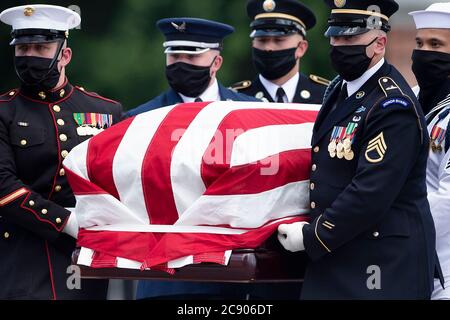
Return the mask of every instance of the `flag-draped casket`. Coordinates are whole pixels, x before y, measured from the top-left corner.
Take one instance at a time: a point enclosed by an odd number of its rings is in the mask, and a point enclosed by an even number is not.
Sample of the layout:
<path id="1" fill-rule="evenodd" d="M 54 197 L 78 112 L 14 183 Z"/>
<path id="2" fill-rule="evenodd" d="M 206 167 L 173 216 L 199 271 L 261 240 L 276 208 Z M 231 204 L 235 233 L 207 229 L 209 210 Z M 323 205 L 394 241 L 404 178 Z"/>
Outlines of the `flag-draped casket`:
<path id="1" fill-rule="evenodd" d="M 128 119 L 107 130 L 74 149 L 64 163 L 77 203 L 74 211 L 80 227 L 78 243 L 82 249 L 77 263 L 94 268 L 118 268 L 171 271 L 189 265 L 203 263 L 227 264 L 233 250 L 258 248 L 275 232 L 280 224 L 304 221 L 308 212 L 309 198 L 310 146 L 313 126 L 320 106 L 311 105 L 240 102 L 182 104 L 163 108 Z"/>

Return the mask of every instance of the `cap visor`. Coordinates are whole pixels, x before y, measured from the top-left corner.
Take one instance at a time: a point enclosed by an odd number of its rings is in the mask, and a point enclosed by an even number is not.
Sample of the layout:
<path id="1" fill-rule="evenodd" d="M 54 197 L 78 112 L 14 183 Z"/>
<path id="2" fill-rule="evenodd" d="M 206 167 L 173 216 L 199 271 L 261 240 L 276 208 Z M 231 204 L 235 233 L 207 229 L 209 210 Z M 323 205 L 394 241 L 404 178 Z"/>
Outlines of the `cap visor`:
<path id="1" fill-rule="evenodd" d="M 199 55 L 207 52 L 211 50 L 210 48 L 203 48 L 200 50 L 195 50 L 195 48 L 193 48 L 193 50 L 182 49 L 172 48 L 168 47 L 164 52 L 166 54 L 180 54 L 195 55 Z"/>
<path id="2" fill-rule="evenodd" d="M 287 36 L 298 33 L 300 33 L 294 30 L 286 31 L 288 30 L 279 30 L 275 29 L 269 30 L 264 30 L 260 29 L 262 30 L 255 30 L 250 34 L 250 38 L 267 37 L 278 37 Z"/>
<path id="3" fill-rule="evenodd" d="M 58 42 L 64 40 L 60 38 L 51 38 L 44 36 L 40 36 L 36 35 L 34 36 L 24 36 L 16 38 L 13 39 L 10 43 L 11 47 L 12 46 L 23 44 L 30 44 L 49 43 Z"/>
<path id="4" fill-rule="evenodd" d="M 325 36 L 328 37 L 348 36 L 352 36 L 366 33 L 371 30 L 367 28 L 357 27 L 350 27 L 332 26 L 328 28 L 329 29 L 325 32 Z"/>

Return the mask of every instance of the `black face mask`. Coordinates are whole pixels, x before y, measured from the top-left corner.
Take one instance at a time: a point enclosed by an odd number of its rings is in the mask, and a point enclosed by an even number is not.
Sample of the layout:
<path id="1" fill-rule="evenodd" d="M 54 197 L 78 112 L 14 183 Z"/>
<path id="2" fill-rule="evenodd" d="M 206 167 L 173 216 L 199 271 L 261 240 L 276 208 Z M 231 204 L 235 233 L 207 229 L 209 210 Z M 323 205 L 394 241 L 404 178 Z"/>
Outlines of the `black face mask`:
<path id="1" fill-rule="evenodd" d="M 413 63 L 412 69 L 417 79 L 420 89 L 420 94 L 421 100 L 425 100 L 429 104 L 433 98 L 438 92 L 439 88 L 442 86 L 444 81 L 449 78 L 450 72 L 450 54 L 436 51 L 414 50 L 412 57 Z"/>
<path id="2" fill-rule="evenodd" d="M 338 46 L 331 46 L 330 54 L 331 60 L 333 67 L 344 80 L 348 81 L 352 81 L 357 79 L 363 75 L 368 69 L 373 58 L 369 58 L 366 53 L 366 49 L 375 42 L 379 38 L 375 38 L 374 40 L 367 45 L 360 45 Z"/>
<path id="3" fill-rule="evenodd" d="M 182 94 L 188 97 L 199 97 L 208 87 L 211 81 L 211 67 L 214 63 L 215 59 L 214 59 L 213 63 L 208 67 L 195 66 L 195 65 L 179 62 L 173 64 L 166 67 L 166 76 L 168 81 L 171 88 L 177 92 Z"/>
<path id="4" fill-rule="evenodd" d="M 54 59 L 43 58 L 28 56 L 21 57 L 15 57 L 15 66 L 16 72 L 20 80 L 24 86 L 31 87 L 35 87 L 42 90 L 47 91 L 53 89 L 57 85 L 60 78 L 60 73 L 57 66 L 57 62 L 53 63 Z"/>
<path id="5" fill-rule="evenodd" d="M 290 72 L 296 65 L 297 61 L 295 54 L 297 48 L 293 48 L 284 50 L 274 51 L 265 51 L 253 48 L 253 60 L 256 70 L 265 78 L 269 80 L 273 80 L 278 79 L 284 76 Z"/>

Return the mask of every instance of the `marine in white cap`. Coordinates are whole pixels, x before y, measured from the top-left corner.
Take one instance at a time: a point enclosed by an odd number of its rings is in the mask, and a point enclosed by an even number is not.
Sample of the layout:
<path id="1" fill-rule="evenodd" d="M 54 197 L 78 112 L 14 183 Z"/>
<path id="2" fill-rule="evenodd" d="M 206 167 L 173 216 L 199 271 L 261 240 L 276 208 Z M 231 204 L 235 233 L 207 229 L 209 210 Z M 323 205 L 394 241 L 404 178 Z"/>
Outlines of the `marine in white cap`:
<path id="1" fill-rule="evenodd" d="M 437 237 L 437 248 L 447 289 L 443 289 L 436 281 L 433 299 L 438 300 L 450 300 L 450 192 L 450 77 L 450 2 L 433 4 L 425 10 L 410 13 L 413 17 L 417 26 L 416 49 L 413 54 L 413 70 L 419 83 L 420 91 L 419 97 L 422 107 L 428 113 L 427 121 L 431 144 L 427 173 L 428 198 L 436 227 Z"/>
<path id="2" fill-rule="evenodd" d="M 37 299 L 41 300 L 62 299 L 106 299 L 107 282 L 82 281 L 81 290 L 71 290 L 67 285 L 67 269 L 71 264 L 71 257 L 76 245 L 78 225 L 69 208 L 75 207 L 75 199 L 62 164 L 70 151 L 76 146 L 120 120 L 122 107 L 117 103 L 71 85 L 66 76 L 66 66 L 71 62 L 72 50 L 66 45 L 70 30 L 80 25 L 81 17 L 73 11 L 63 7 L 46 5 L 26 5 L 8 9 L 0 13 L 0 21 L 12 27 L 12 42 L 16 72 L 21 84 L 20 88 L 11 90 L 0 96 L 0 253 L 2 259 L 0 267 L 0 299 Z"/>

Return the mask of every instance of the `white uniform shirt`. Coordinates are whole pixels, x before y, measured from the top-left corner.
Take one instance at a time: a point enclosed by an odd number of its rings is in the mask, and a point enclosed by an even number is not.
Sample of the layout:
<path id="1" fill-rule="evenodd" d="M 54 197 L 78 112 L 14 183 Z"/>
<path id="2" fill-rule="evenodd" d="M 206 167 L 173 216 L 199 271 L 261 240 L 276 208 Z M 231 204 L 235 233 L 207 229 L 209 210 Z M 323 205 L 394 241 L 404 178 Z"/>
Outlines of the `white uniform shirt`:
<path id="1" fill-rule="evenodd" d="M 427 118 L 428 120 L 434 113 L 439 112 L 434 117 L 428 127 L 428 131 L 431 137 L 433 129 L 441 129 L 444 135 L 441 143 L 442 151 L 434 150 L 430 150 L 427 171 L 427 176 L 428 198 L 436 227 L 437 239 L 437 250 L 445 278 L 450 278 L 450 149 L 446 154 L 445 150 L 450 141 L 445 141 L 445 133 L 449 126 L 450 116 L 450 94 L 445 101 L 431 111 Z"/>
<path id="2" fill-rule="evenodd" d="M 219 101 L 221 100 L 219 87 L 217 79 L 215 79 L 212 85 L 209 86 L 198 98 L 199 98 L 204 102 L 212 102 Z M 197 97 L 189 97 L 182 95 L 184 94 L 179 93 L 184 103 L 191 103 L 195 101 Z"/>
<path id="3" fill-rule="evenodd" d="M 295 97 L 300 78 L 300 74 L 298 72 L 297 74 L 281 86 L 285 92 L 285 96 L 283 97 L 284 103 L 292 103 Z M 261 75 L 259 75 L 260 80 L 263 85 L 272 98 L 275 103 L 278 99 L 277 96 L 277 91 L 281 87 L 268 80 Z"/>

